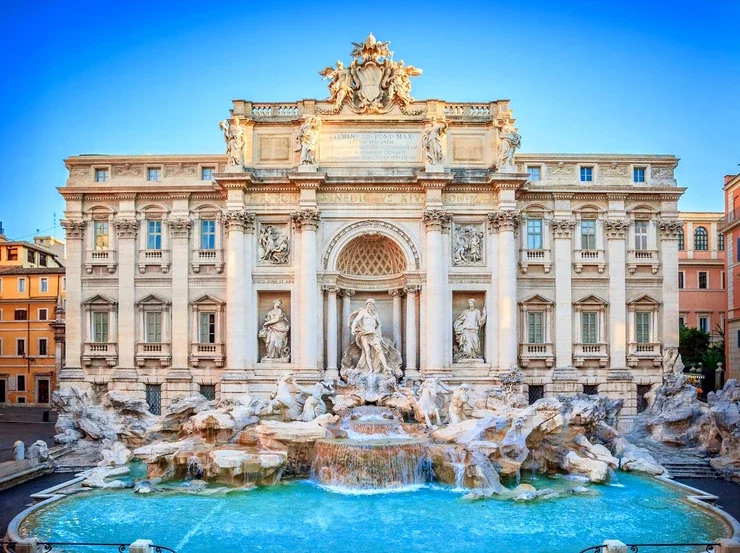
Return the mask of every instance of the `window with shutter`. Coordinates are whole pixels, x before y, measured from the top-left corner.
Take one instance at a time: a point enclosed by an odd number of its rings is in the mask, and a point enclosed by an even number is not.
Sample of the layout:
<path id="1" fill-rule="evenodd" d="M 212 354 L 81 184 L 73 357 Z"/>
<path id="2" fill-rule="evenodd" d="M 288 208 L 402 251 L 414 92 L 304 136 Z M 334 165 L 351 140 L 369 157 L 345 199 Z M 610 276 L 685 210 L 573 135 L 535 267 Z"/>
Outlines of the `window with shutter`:
<path id="1" fill-rule="evenodd" d="M 108 343 L 108 312 L 93 312 L 93 341 L 97 343 Z"/>
<path id="2" fill-rule="evenodd" d="M 162 340 L 162 316 L 161 312 L 153 312 L 146 312 L 145 315 L 146 332 L 145 339 L 147 343 L 160 343 Z"/>
<path id="3" fill-rule="evenodd" d="M 638 312 L 635 314 L 636 326 L 636 343 L 650 343 L 650 322 L 651 312 Z"/>
<path id="4" fill-rule="evenodd" d="M 544 343 L 544 334 L 543 330 L 544 314 L 543 312 L 528 312 L 528 343 L 535 344 L 539 344 Z"/>
<path id="5" fill-rule="evenodd" d="M 594 312 L 590 313 L 586 312 L 582 314 L 582 343 L 587 344 L 592 344 L 597 343 L 598 339 L 597 316 L 598 314 Z"/>

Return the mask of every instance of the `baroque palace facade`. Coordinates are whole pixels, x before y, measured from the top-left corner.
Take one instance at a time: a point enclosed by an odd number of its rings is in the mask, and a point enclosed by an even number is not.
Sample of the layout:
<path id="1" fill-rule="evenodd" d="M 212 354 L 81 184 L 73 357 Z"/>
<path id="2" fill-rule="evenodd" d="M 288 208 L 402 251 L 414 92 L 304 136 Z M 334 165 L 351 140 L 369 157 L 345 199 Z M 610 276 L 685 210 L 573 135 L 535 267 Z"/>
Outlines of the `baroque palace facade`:
<path id="1" fill-rule="evenodd" d="M 201 390 L 208 397 L 233 398 L 245 393 L 267 395 L 281 375 L 290 370 L 302 383 L 339 378 L 353 363 L 349 346 L 357 340 L 352 316 L 372 299 L 382 327 L 383 351 L 399 353 L 405 378 L 411 382 L 437 375 L 452 383 L 464 381 L 481 391 L 514 378 L 530 398 L 586 392 L 624 399 L 623 417 L 634 416 L 643 393 L 661 380 L 664 351 L 678 345 L 678 200 L 683 191 L 673 177 L 678 158 L 662 155 L 516 154 L 520 140 L 507 99 L 481 104 L 412 99 L 409 80 L 422 71 L 393 60 L 387 44 L 370 37 L 354 48 L 350 65 L 327 68 L 320 73 L 330 80 L 328 99 L 283 103 L 233 102 L 230 119 L 221 123 L 228 155 L 77 156 L 66 159 L 70 179 L 59 190 L 66 200 L 67 276 L 66 362 L 60 384 L 114 389 L 147 398 L 154 412 L 179 395 Z"/>

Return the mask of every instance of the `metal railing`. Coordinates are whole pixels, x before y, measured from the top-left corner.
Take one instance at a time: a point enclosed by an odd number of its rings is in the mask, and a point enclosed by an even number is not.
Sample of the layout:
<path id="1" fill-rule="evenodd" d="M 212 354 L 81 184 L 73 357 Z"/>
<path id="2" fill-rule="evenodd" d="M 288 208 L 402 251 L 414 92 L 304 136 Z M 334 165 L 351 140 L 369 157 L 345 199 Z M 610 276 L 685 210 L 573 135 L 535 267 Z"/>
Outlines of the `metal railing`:
<path id="1" fill-rule="evenodd" d="M 125 553 L 131 546 L 131 544 L 108 543 L 76 542 L 44 542 L 40 541 L 36 543 L 37 548 L 45 553 L 49 553 L 56 550 L 63 551 L 68 547 L 101 548 L 115 548 L 120 553 Z M 20 542 L 6 542 L 4 541 L 0 543 L 0 551 L 5 551 L 9 553 L 15 553 Z M 154 553 L 177 553 L 174 549 L 164 546 L 152 544 L 148 549 Z"/>
<path id="2" fill-rule="evenodd" d="M 718 221 L 718 230 L 721 231 L 731 225 L 735 222 L 740 219 L 740 207 L 738 207 L 727 213 Z"/>
<path id="3" fill-rule="evenodd" d="M 674 544 L 625 544 L 628 549 L 633 553 L 637 553 L 642 550 L 639 548 L 675 548 L 668 550 L 672 553 L 679 550 L 675 549 L 676 548 L 699 547 L 703 549 L 697 551 L 709 553 L 714 551 L 716 543 L 678 543 Z M 587 553 L 591 552 L 596 553 L 607 553 L 607 546 L 602 544 L 597 546 L 592 546 L 581 550 L 579 553 Z"/>

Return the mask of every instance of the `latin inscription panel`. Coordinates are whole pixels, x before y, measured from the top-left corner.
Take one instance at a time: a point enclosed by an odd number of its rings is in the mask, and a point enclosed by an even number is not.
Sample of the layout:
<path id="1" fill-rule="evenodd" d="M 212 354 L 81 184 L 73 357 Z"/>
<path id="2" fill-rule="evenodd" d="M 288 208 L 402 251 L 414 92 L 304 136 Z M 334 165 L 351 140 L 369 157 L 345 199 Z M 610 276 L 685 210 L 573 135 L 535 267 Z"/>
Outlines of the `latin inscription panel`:
<path id="1" fill-rule="evenodd" d="M 393 132 L 321 132 L 319 156 L 321 162 L 354 163 L 421 163 L 421 133 Z"/>

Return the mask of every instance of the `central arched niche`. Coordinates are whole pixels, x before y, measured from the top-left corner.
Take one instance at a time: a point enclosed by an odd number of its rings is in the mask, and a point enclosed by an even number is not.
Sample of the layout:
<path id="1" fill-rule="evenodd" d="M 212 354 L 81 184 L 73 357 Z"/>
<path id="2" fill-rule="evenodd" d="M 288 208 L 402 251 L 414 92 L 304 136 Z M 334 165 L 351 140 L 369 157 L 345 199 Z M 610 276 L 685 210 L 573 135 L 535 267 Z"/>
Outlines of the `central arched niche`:
<path id="1" fill-rule="evenodd" d="M 407 262 L 404 253 L 394 240 L 379 233 L 368 232 L 350 240 L 339 254 L 336 265 L 337 271 L 343 276 L 354 278 L 365 278 L 380 277 L 384 278 L 400 276 L 408 270 Z"/>

